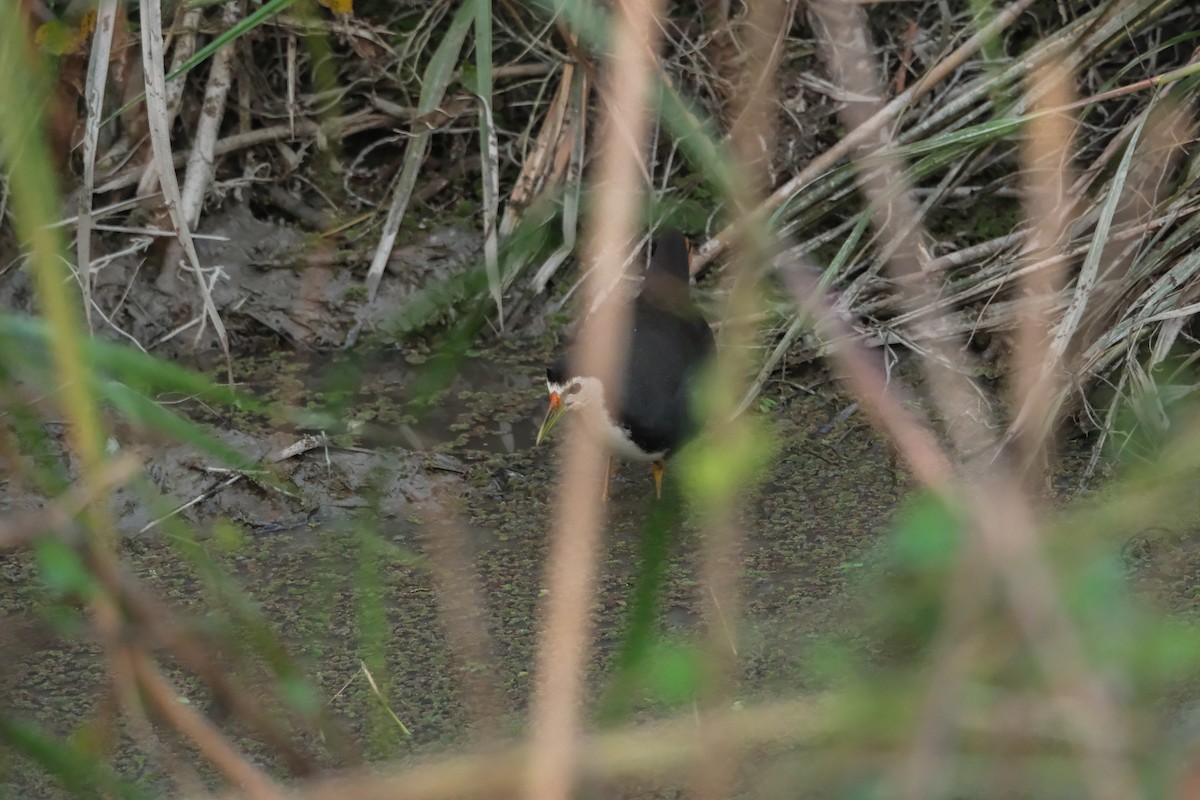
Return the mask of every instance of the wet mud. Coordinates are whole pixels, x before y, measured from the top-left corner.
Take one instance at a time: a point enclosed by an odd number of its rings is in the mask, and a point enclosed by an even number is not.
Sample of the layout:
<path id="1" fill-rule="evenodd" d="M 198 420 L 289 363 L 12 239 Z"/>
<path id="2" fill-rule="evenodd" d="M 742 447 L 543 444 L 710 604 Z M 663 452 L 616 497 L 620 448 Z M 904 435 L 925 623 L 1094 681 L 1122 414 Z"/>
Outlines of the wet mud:
<path id="1" fill-rule="evenodd" d="M 148 485 L 123 488 L 110 503 L 121 538 L 119 552 L 129 574 L 203 641 L 212 642 L 233 681 L 268 695 L 289 682 L 257 652 L 270 639 L 282 641 L 299 696 L 332 722 L 333 738 L 301 723 L 295 736 L 316 769 L 344 767 L 358 759 L 412 758 L 521 731 L 530 693 L 547 547 L 561 456 L 556 442 L 534 448 L 534 434 L 544 412 L 544 365 L 551 357 L 550 337 L 501 342 L 462 361 L 451 384 L 418 409 L 411 401 L 430 350 L 405 346 L 355 353 L 305 348 L 340 338 L 356 309 L 338 303 L 338 287 L 326 283 L 312 318 L 273 304 L 297 293 L 305 271 L 262 268 L 263 251 L 228 273 L 253 304 L 236 312 L 277 337 L 236 361 L 244 389 L 264 402 L 328 413 L 329 429 L 177 400 L 173 406 L 250 460 L 255 468 L 232 472 L 194 447 L 117 427 L 116 445 L 136 451 L 145 462 Z M 740 700 L 824 687 L 821 643 L 832 638 L 859 647 L 865 660 L 895 658 L 864 606 L 864 588 L 887 569 L 883 544 L 913 488 L 886 445 L 822 370 L 808 365 L 768 384 L 756 411 L 776 443 L 774 460 L 743 510 L 739 609 L 729 609 Z M 103 655 L 82 606 L 60 603 L 29 550 L 0 552 L 0 704 L 52 736 L 81 742 L 116 718 Z M 642 557 L 645 527 L 656 502 L 648 468 L 623 463 L 614 475 L 594 610 L 595 638 L 589 684 L 593 698 L 602 697 L 626 630 Z M 671 541 L 656 623 L 664 650 L 677 649 L 684 667 L 706 625 L 699 527 L 687 508 Z M 133 726 L 123 724 L 108 757 L 120 777 L 160 794 L 180 792 L 178 759 Z M 277 752 L 235 724 L 199 677 L 163 653 L 164 670 L 183 700 L 217 720 L 243 751 L 278 775 L 290 774 Z M 1158 550 L 1148 553 L 1139 589 L 1153 595 L 1164 589 L 1187 608 L 1194 572 Z M 0 796 L 53 798 L 70 796 L 40 769 L 14 755 L 0 769 Z M 652 674 L 639 690 L 635 715 L 689 706 Z M 36 510 L 45 500 L 13 480 L 0 498 L 0 513 Z M 272 248 L 281 238 L 244 221 L 228 223 L 242 240 Z M 424 264 L 453 264 L 457 250 L 434 242 Z M 158 295 L 149 287 L 130 305 L 150 309 Z M 207 767 L 194 771 L 196 786 L 220 783 Z M 165 724 L 149 719 L 157 734 L 174 741 Z M 384 700 L 372 692 L 363 667 L 368 668 Z"/>
<path id="2" fill-rule="evenodd" d="M 111 504 L 123 539 L 119 550 L 131 573 L 191 626 L 234 639 L 247 633 L 218 610 L 230 602 L 210 569 L 223 570 L 276 630 L 329 711 L 367 758 L 394 757 L 436 751 L 480 733 L 518 730 L 529 694 L 544 563 L 560 456 L 555 443 L 533 448 L 534 433 L 544 411 L 543 354 L 516 348 L 469 360 L 427 413 L 413 415 L 402 400 L 420 371 L 399 352 L 373 357 L 340 413 L 391 434 L 391 441 L 282 428 L 231 418 L 210 427 L 220 440 L 257 460 L 266 472 L 236 476 L 191 446 L 167 442 L 130 443 L 145 457 L 148 477 L 163 497 L 152 501 L 141 488 L 122 489 Z M 904 494 L 888 450 L 857 415 L 838 421 L 846 402 L 779 387 L 769 422 L 781 444 L 776 464 L 747 510 L 743 551 L 744 617 L 736 632 L 744 695 L 768 694 L 804 676 L 806 642 L 829 631 L 844 631 L 858 613 L 849 591 Z M 105 665 L 82 610 L 66 614 L 41 579 L 32 553 L 0 555 L 0 681 L 8 710 L 66 738 L 106 715 Z M 599 693 L 627 623 L 626 613 L 640 562 L 642 528 L 656 501 L 648 468 L 623 463 L 615 471 L 595 614 L 597 636 L 592 684 Z M 702 626 L 697 527 L 686 517 L 673 543 L 661 600 L 660 626 L 667 641 L 689 642 Z M 269 400 L 312 401 L 297 390 L 338 372 L 340 355 L 276 355 L 242 362 L 250 390 Z M 468 572 L 486 642 L 473 657 L 454 641 L 438 568 L 448 564 Z M 131 736 L 114 753 L 118 773 L 165 791 L 167 763 Z M 8 771 L 6 796 L 64 797 L 40 771 L 17 759 Z M 372 663 L 392 709 L 413 734 L 405 737 L 390 720 L 360 674 L 363 660 Z M 212 713 L 212 700 L 194 676 L 177 667 L 168 673 L 193 705 Z M 253 659 L 231 658 L 232 673 L 266 680 Z M 4 510 L 37 505 L 9 488 Z M 249 736 L 238 743 L 266 760 L 270 754 Z M 341 763 L 337 755 L 313 745 L 326 767 Z M 279 457 L 306 436 L 314 437 L 300 453 Z"/>

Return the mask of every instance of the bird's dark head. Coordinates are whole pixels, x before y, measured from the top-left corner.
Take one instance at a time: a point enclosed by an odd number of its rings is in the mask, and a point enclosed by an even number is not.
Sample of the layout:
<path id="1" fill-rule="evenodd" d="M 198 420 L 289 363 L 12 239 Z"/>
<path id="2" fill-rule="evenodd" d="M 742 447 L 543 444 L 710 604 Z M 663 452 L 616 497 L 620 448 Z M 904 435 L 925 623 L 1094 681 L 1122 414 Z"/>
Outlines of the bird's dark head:
<path id="1" fill-rule="evenodd" d="M 651 305 L 677 314 L 686 312 L 690 307 L 690 246 L 685 236 L 677 230 L 667 229 L 657 233 L 652 258 L 642 286 L 640 297 Z"/>
<path id="2" fill-rule="evenodd" d="M 557 358 L 553 364 L 546 369 L 547 385 L 557 384 L 562 385 L 571 377 L 570 370 L 570 363 L 568 357 L 564 355 Z"/>
<path id="3" fill-rule="evenodd" d="M 691 247 L 688 240 L 680 231 L 673 229 L 663 229 L 655 237 L 653 254 L 648 272 L 652 275 L 657 274 L 666 275 L 686 283 L 690 278 Z"/>

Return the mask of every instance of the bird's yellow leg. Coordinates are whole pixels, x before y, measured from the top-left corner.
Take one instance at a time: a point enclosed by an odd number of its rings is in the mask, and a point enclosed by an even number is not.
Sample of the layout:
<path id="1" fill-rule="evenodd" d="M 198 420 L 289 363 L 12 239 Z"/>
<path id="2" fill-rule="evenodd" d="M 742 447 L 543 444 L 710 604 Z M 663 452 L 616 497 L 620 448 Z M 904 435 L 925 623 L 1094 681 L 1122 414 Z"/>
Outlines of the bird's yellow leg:
<path id="1" fill-rule="evenodd" d="M 661 500 L 662 494 L 662 483 L 665 470 L 665 461 L 660 459 L 653 462 L 652 469 L 656 487 L 656 498 Z"/>
<path id="2" fill-rule="evenodd" d="M 607 461 L 602 498 L 603 501 L 608 502 L 610 499 L 610 494 L 609 487 L 612 464 L 612 457 L 610 456 Z"/>

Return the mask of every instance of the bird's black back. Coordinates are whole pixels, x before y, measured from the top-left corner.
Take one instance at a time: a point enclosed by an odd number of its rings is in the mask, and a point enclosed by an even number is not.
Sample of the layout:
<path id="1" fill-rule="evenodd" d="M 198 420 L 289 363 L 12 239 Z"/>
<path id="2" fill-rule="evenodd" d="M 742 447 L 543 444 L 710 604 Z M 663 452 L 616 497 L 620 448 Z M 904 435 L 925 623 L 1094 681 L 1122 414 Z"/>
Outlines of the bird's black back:
<path id="1" fill-rule="evenodd" d="M 676 448 L 695 431 L 697 424 L 691 409 L 690 394 L 696 374 L 714 351 L 712 332 L 691 299 L 689 280 L 690 253 L 687 241 L 679 231 L 668 230 L 660 233 L 642 289 L 632 308 L 632 328 L 621 391 L 619 423 L 628 429 L 635 444 L 648 452 L 670 451 Z M 612 400 L 605 399 L 611 409 Z"/>
<path id="2" fill-rule="evenodd" d="M 680 308 L 665 309 L 656 306 L 643 295 L 634 302 L 633 327 L 621 390 L 619 423 L 628 430 L 634 443 L 647 452 L 673 451 L 696 431 L 697 421 L 692 412 L 690 394 L 697 374 L 714 350 L 714 340 L 708 325 L 694 308 L 689 306 L 690 313 L 682 313 Z M 613 400 L 606 398 L 609 407 L 613 408 Z"/>

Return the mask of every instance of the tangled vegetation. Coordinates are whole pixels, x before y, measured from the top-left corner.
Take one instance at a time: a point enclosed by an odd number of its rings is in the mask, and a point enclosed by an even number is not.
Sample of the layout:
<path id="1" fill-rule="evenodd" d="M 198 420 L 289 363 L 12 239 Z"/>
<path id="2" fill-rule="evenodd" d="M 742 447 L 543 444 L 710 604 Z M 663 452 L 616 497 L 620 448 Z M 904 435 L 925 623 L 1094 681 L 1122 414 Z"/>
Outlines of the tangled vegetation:
<path id="1" fill-rule="evenodd" d="M 0 4 L 0 406 L 6 518 L 0 524 L 0 653 L 0 776 L 18 790 L 88 797 L 564 796 L 585 780 L 624 796 L 997 795 L 1190 796 L 1198 773 L 1192 723 L 1200 642 L 1193 605 L 1197 420 L 1193 406 L 1200 194 L 1195 143 L 1200 10 L 1167 0 L 705 3 L 700 8 L 587 2 L 313 2 L 43 3 Z M 602 312 L 649 231 L 669 225 L 692 236 L 698 293 L 717 329 L 721 356 L 699 399 L 710 421 L 665 504 L 647 509 L 585 503 L 589 457 L 568 439 L 556 504 L 544 502 L 554 467 L 513 443 L 569 310 L 583 339 L 610 340 Z M 637 542 L 628 580 L 596 575 L 605 516 L 617 550 Z M 427 420 L 454 402 L 464 407 L 440 446 L 428 446 Z M 380 353 L 404 365 L 400 400 L 371 368 Z M 28 715 L 40 687 L 74 685 L 59 705 Z M 60 646 L 87 664 L 79 674 L 40 666 Z M 839 443 L 797 465 L 840 424 Z M 835 405 L 816 434 L 798 422 Z M 470 382 L 479 360 L 493 371 L 484 390 Z M 323 354 L 299 368 L 276 351 Z"/>

